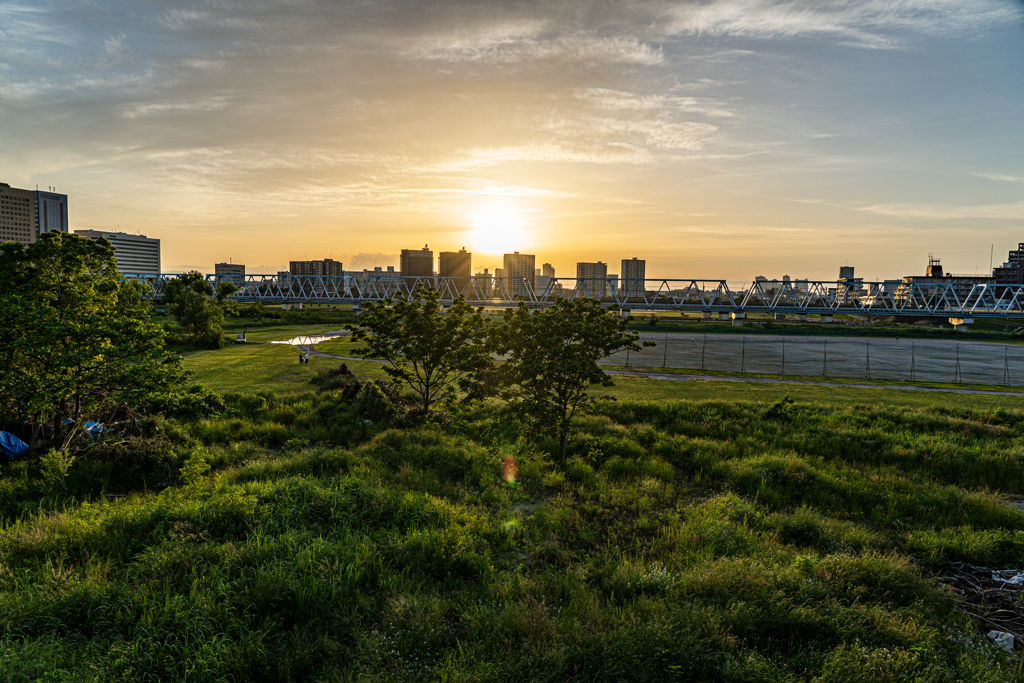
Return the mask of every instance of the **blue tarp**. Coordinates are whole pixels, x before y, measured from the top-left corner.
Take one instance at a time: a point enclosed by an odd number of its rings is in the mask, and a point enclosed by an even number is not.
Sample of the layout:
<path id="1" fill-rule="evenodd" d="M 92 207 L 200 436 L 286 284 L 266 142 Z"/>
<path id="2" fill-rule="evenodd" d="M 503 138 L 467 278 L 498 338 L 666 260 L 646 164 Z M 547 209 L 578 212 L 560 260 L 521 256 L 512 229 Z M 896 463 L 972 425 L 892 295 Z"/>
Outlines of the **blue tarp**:
<path id="1" fill-rule="evenodd" d="M 20 454 L 28 449 L 28 445 L 11 433 L 0 431 L 0 452 L 5 453 L 12 461 L 15 456 Z"/>
<path id="2" fill-rule="evenodd" d="M 85 432 L 89 435 L 94 438 L 99 435 L 105 431 L 105 425 L 101 423 L 93 422 L 87 422 L 85 426 Z"/>

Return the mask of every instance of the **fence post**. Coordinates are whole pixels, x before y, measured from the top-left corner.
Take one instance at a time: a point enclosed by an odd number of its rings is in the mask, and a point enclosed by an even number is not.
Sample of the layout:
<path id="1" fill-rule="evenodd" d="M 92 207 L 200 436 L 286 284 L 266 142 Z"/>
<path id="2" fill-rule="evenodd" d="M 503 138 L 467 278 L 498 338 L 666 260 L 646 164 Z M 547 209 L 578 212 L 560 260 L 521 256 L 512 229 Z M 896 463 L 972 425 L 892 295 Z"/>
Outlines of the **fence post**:
<path id="1" fill-rule="evenodd" d="M 664 344 L 665 344 L 663 352 L 663 364 L 662 369 L 666 368 L 667 360 L 668 333 L 666 331 L 665 336 L 665 340 Z"/>
<path id="2" fill-rule="evenodd" d="M 702 350 L 702 359 L 701 370 L 704 371 L 705 369 L 705 359 L 706 337 L 706 332 L 703 337 Z"/>
<path id="3" fill-rule="evenodd" d="M 955 384 L 959 384 L 962 383 L 962 376 L 959 353 L 959 342 L 956 345 L 956 367 L 954 381 Z"/>
<path id="4" fill-rule="evenodd" d="M 823 374 L 823 378 L 827 378 L 827 335 L 824 340 L 824 355 Z"/>
<path id="5" fill-rule="evenodd" d="M 1005 386 L 1010 387 L 1010 381 L 1008 363 L 1008 358 L 1007 351 L 1008 347 L 1004 344 L 1004 382 Z"/>
<path id="6" fill-rule="evenodd" d="M 915 372 L 915 350 L 916 342 L 912 341 L 912 353 L 911 376 L 911 382 L 916 381 Z"/>
<path id="7" fill-rule="evenodd" d="M 741 354 L 741 375 L 745 373 L 745 335 L 741 336 L 742 341 Z"/>
<path id="8" fill-rule="evenodd" d="M 866 379 L 871 380 L 870 371 L 870 339 L 866 339 Z"/>
<path id="9" fill-rule="evenodd" d="M 785 376 L 785 338 L 783 335 L 782 344 L 782 376 Z"/>

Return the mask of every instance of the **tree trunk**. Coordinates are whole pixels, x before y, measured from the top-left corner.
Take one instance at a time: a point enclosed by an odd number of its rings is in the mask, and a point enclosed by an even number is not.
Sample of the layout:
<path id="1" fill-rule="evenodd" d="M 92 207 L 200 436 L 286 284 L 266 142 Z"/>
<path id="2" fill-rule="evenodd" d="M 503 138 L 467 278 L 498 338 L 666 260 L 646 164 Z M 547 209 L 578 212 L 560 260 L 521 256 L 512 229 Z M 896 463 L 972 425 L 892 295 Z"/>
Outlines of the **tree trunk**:
<path id="1" fill-rule="evenodd" d="M 567 430 L 561 430 L 559 437 L 559 462 L 564 464 L 566 458 L 567 438 L 568 434 Z"/>

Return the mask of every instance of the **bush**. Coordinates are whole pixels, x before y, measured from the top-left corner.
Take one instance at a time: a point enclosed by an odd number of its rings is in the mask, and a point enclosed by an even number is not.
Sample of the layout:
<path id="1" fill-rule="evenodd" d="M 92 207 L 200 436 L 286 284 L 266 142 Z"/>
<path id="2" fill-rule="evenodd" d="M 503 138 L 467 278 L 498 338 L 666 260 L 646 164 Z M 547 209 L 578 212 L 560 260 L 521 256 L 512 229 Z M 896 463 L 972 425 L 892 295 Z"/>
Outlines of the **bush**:
<path id="1" fill-rule="evenodd" d="M 356 398 L 359 408 L 360 417 L 376 422 L 387 422 L 398 416 L 398 410 L 393 402 L 376 382 L 367 382 L 360 390 Z"/>

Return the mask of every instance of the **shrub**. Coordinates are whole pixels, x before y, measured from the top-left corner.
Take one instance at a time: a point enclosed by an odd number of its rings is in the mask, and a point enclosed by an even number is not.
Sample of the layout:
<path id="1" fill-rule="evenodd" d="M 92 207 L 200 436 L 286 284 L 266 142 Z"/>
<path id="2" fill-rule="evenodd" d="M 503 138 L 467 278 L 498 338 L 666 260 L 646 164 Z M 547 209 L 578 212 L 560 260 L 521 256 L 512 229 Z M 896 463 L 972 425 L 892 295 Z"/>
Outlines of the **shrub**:
<path id="1" fill-rule="evenodd" d="M 373 422 L 385 422 L 393 419 L 397 416 L 398 411 L 394 404 L 377 383 L 369 382 L 362 387 L 357 397 L 360 416 Z"/>

